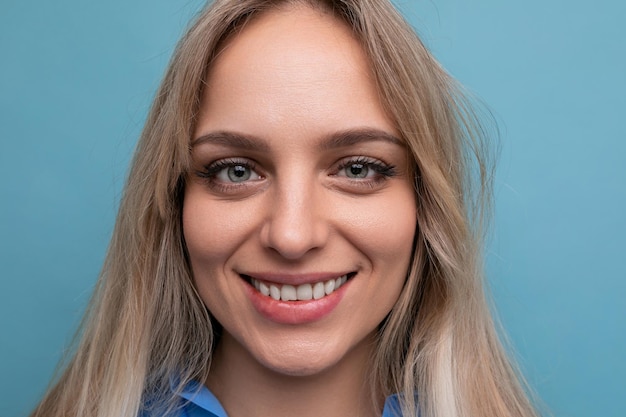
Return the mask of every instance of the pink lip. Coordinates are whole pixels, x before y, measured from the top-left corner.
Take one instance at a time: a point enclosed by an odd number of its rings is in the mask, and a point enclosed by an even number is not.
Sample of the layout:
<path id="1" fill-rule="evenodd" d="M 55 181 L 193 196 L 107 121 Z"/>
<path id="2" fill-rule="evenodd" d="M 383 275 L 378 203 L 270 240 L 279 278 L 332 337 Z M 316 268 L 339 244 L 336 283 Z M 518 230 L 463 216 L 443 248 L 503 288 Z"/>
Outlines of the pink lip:
<path id="1" fill-rule="evenodd" d="M 350 280 L 340 288 L 329 295 L 317 300 L 295 301 L 287 301 L 275 300 L 268 296 L 263 295 L 253 287 L 247 283 L 244 284 L 245 291 L 251 302 L 254 307 L 260 315 L 273 322 L 281 324 L 290 324 L 294 325 L 310 323 L 321 319 L 328 315 L 337 307 L 344 295 L 346 290 L 350 283 Z M 284 282 L 295 286 L 294 282 L 305 283 L 324 281 L 324 277 L 328 276 L 328 279 L 339 277 L 335 275 L 321 275 L 313 277 L 310 275 L 305 276 L 299 275 L 296 280 L 292 280 Z M 285 276 L 283 278 L 268 276 L 274 274 L 255 274 L 254 277 L 259 280 L 277 283 L 282 283 Z"/>

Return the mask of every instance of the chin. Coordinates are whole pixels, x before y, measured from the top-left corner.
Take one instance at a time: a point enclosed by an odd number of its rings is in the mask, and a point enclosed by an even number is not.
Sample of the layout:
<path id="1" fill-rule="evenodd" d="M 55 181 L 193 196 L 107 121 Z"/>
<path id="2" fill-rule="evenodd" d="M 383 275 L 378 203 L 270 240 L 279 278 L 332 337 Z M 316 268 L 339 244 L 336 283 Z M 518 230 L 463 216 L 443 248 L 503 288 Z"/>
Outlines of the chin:
<path id="1" fill-rule="evenodd" d="M 371 344 L 358 344 L 352 349 L 347 346 L 331 342 L 335 337 L 319 342 L 290 340 L 290 342 L 274 343 L 264 347 L 259 346 L 250 350 L 255 360 L 263 367 L 277 374 L 296 377 L 309 377 L 327 373 L 342 368 L 355 360 L 360 362 L 364 361 L 363 354 L 368 355 Z"/>
<path id="2" fill-rule="evenodd" d="M 307 356 L 263 358 L 259 361 L 262 366 L 277 374 L 295 377 L 308 377 L 320 374 L 333 367 L 338 362 L 333 360 L 318 358 L 313 360 L 309 354 Z"/>

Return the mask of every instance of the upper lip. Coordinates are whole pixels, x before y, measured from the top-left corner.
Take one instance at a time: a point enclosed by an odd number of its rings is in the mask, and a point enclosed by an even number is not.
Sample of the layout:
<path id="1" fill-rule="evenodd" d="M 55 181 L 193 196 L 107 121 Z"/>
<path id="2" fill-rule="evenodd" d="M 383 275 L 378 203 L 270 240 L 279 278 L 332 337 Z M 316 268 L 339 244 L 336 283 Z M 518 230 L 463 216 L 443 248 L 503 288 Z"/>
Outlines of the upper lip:
<path id="1" fill-rule="evenodd" d="M 347 271 L 342 272 L 325 272 L 303 273 L 290 273 L 268 272 L 239 272 L 239 275 L 246 277 L 250 277 L 260 281 L 285 285 L 285 284 L 297 286 L 303 284 L 327 281 L 331 279 L 335 279 L 347 275 L 353 274 L 355 271 Z"/>

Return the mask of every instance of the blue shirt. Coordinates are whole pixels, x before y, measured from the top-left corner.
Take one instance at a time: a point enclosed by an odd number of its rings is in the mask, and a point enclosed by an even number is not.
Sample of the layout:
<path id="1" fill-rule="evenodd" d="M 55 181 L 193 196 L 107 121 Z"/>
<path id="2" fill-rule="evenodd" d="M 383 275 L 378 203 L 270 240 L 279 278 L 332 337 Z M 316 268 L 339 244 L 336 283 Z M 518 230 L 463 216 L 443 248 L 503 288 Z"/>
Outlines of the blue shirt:
<path id="1" fill-rule="evenodd" d="M 228 417 L 227 414 L 217 398 L 207 387 L 196 382 L 187 385 L 186 389 L 179 395 L 186 401 L 175 417 Z M 398 395 L 392 395 L 386 399 L 382 415 L 381 417 L 397 417 L 401 416 Z"/>

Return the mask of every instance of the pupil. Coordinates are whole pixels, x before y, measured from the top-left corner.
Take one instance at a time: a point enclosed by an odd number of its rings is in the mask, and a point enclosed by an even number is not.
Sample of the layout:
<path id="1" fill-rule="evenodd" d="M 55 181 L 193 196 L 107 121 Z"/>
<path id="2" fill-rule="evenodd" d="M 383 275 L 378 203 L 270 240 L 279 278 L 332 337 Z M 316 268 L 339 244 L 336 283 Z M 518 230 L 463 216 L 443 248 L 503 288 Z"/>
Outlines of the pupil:
<path id="1" fill-rule="evenodd" d="M 246 171 L 245 168 L 246 167 L 239 166 L 235 166 L 234 169 L 234 175 L 240 178 L 244 176 Z"/>
<path id="2" fill-rule="evenodd" d="M 230 181 L 237 182 L 241 182 L 245 181 L 249 179 L 251 175 L 251 171 L 245 166 L 240 165 L 236 165 L 228 168 L 228 176 Z"/>
<path id="3" fill-rule="evenodd" d="M 367 174 L 368 170 L 366 166 L 364 164 L 356 163 L 357 164 L 352 164 L 349 169 L 351 176 L 355 177 L 364 178 Z"/>

